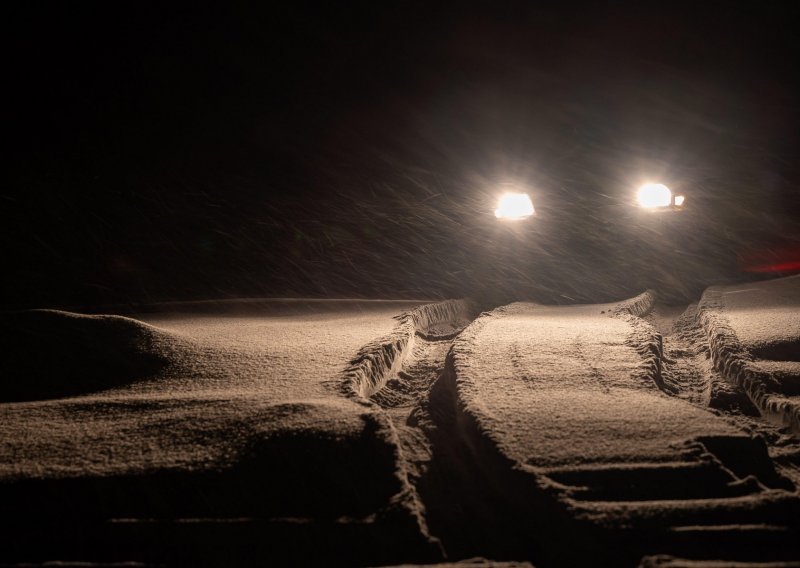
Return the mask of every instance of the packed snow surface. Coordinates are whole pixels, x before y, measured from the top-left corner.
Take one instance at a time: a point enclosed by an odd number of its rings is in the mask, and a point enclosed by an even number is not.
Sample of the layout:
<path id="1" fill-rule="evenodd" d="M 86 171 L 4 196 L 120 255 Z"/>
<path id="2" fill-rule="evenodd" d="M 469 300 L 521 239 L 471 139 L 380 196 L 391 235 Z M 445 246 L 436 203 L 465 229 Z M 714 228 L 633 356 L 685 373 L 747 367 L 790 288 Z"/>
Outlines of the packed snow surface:
<path id="1" fill-rule="evenodd" d="M 765 441 L 723 411 L 712 412 L 700 398 L 682 398 L 675 367 L 690 347 L 708 355 L 743 397 L 796 424 L 797 278 L 737 287 L 714 287 L 681 317 L 696 329 L 680 350 L 664 330 L 678 314 L 651 314 L 656 295 L 649 291 L 622 302 L 599 305 L 548 306 L 518 302 L 476 316 L 480 307 L 472 302 L 251 300 L 164 305 L 136 317 L 81 315 L 47 309 L 7 314 L 0 321 L 6 354 L 0 363 L 0 489 L 18 559 L 37 559 L 44 532 L 62 536 L 46 543 L 54 558 L 71 549 L 77 558 L 209 559 L 219 564 L 226 551 L 205 535 L 228 530 L 222 540 L 245 557 L 271 559 L 278 564 L 305 559 L 347 558 L 355 565 L 427 562 L 488 554 L 510 558 L 542 560 L 542 565 L 583 565 L 589 558 L 608 565 L 634 565 L 644 558 L 658 566 L 716 558 L 795 558 L 799 498 L 793 483 L 774 468 Z M 452 565 L 501 565 L 475 558 Z M 681 367 L 705 381 L 701 365 Z M 161 551 L 148 545 L 166 540 L 172 543 Z M 783 465 L 795 463 L 787 449 Z"/>
<path id="2" fill-rule="evenodd" d="M 634 331 L 632 323 L 612 316 L 615 304 L 550 307 L 527 303 L 515 303 L 482 316 L 469 327 L 455 343 L 454 358 L 459 397 L 466 410 L 505 453 L 517 462 L 537 466 L 616 461 L 654 462 L 676 459 L 679 452 L 677 446 L 699 435 L 738 435 L 738 430 L 711 413 L 663 394 L 649 374 L 641 354 L 628 342 Z"/>
<path id="3" fill-rule="evenodd" d="M 735 331 L 739 340 L 745 348 L 751 349 L 776 344 L 785 343 L 792 344 L 795 357 L 800 358 L 800 275 L 791 277 L 734 286 L 719 287 L 722 302 L 721 309 Z"/>
<path id="4" fill-rule="evenodd" d="M 800 275 L 737 286 L 716 286 L 706 290 L 699 304 L 699 320 L 707 335 L 714 364 L 726 378 L 744 389 L 759 408 L 764 417 L 800 433 Z"/>

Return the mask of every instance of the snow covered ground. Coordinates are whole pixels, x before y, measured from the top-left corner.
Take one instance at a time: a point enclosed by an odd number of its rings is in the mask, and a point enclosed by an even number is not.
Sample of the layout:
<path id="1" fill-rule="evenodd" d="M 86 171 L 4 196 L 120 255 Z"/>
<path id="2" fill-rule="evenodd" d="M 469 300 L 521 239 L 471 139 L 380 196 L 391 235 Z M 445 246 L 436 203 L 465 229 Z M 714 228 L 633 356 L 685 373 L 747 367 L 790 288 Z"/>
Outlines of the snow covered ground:
<path id="1" fill-rule="evenodd" d="M 22 556 L 44 535 L 37 532 L 76 516 L 81 520 L 116 519 L 116 524 L 82 527 L 77 536 L 61 526 L 52 554 L 82 554 L 89 548 L 86 541 L 103 534 L 110 540 L 89 554 L 104 558 L 114 546 L 117 554 L 135 554 L 130 540 L 130 523 L 119 523 L 119 519 L 254 518 L 267 521 L 288 550 L 303 549 L 322 524 L 333 541 L 340 532 L 356 535 L 337 543 L 320 546 L 315 555 L 356 546 L 352 539 L 374 538 L 376 543 L 363 549 L 385 546 L 388 559 L 407 546 L 410 559 L 430 557 L 437 549 L 424 534 L 408 497 L 410 490 L 398 464 L 396 436 L 386 417 L 344 393 L 343 374 L 363 347 L 396 330 L 398 317 L 421 302 L 365 301 L 267 301 L 176 306 L 180 311 L 145 314 L 137 320 L 115 316 L 81 316 L 55 311 L 13 314 L 4 321 L 4 335 L 14 346 L 5 355 L 3 382 L 34 385 L 26 390 L 6 388 L 0 410 L 0 490 L 7 522 L 21 523 L 26 537 L 18 542 Z M 94 362 L 105 371 L 82 383 L 85 393 L 63 388 L 62 382 L 79 382 Z M 369 535 L 374 526 L 381 526 L 386 544 Z M 359 556 L 357 547 L 350 558 L 381 559 L 375 551 Z M 136 368 L 122 381 L 112 373 L 122 368 Z M 96 353 L 106 351 L 112 355 L 97 361 Z M 24 400 L 29 393 L 48 400 Z M 119 528 L 108 537 L 109 525 Z"/>
<path id="2" fill-rule="evenodd" d="M 659 332 L 635 314 L 648 312 L 649 294 L 626 303 L 556 307 L 519 303 L 501 307 L 477 319 L 454 343 L 450 379 L 462 413 L 459 431 L 467 446 L 480 447 L 483 461 L 498 460 L 515 474 L 505 476 L 505 498 L 517 508 L 517 515 L 528 515 L 529 554 L 556 564 L 566 556 L 578 563 L 594 558 L 607 565 L 634 563 L 637 558 L 667 553 L 705 558 L 710 554 L 729 561 L 739 558 L 746 541 L 747 555 L 784 558 L 800 553 L 796 542 L 800 505 L 794 485 L 774 470 L 763 442 L 732 421 L 699 405 L 689 404 L 669 390 L 663 376 L 665 362 Z M 537 548 L 536 539 L 557 541 L 582 530 L 607 543 L 601 549 L 591 537 L 578 540 L 551 557 Z M 779 545 L 764 547 L 763 542 L 771 539 Z"/>
<path id="3" fill-rule="evenodd" d="M 519 463 L 547 467 L 579 463 L 584 465 L 614 462 L 652 463 L 673 460 L 681 452 L 677 445 L 700 432 L 710 435 L 737 435 L 735 429 L 710 413 L 662 394 L 642 355 L 628 341 L 634 330 L 626 321 L 611 316 L 615 304 L 552 307 L 529 304 L 513 304 L 498 309 L 475 322 L 455 343 L 454 360 L 459 396 L 466 412 L 475 417 L 479 427 L 493 439 L 504 453 Z"/>
<path id="4" fill-rule="evenodd" d="M 111 376 L 107 387 L 67 398 L 10 402 L 0 406 L 2 439 L 0 473 L 4 478 L 57 477 L 77 473 L 105 475 L 169 468 L 203 469 L 220 467 L 237 460 L 255 438 L 268 437 L 272 432 L 316 430 L 333 438 L 358 436 L 366 426 L 363 407 L 344 397 L 336 397 L 338 376 L 364 344 L 391 331 L 397 322 L 392 318 L 420 302 L 354 302 L 310 303 L 268 302 L 250 306 L 246 314 L 237 313 L 241 306 L 223 306 L 215 313 L 172 312 L 142 315 L 139 320 L 119 320 L 111 323 L 129 324 L 131 334 L 143 328 L 152 335 L 128 348 L 127 359 L 158 358 L 166 362 L 159 369 L 121 384 Z M 112 318 L 52 312 L 17 315 L 18 324 L 26 329 L 28 342 L 35 340 L 39 361 L 44 360 L 51 375 L 46 380 L 59 382 L 60 360 L 50 360 L 52 343 L 64 339 L 50 330 L 70 319 L 85 326 L 103 326 Z M 85 352 L 107 349 L 108 335 L 98 334 L 75 340 L 71 348 Z M 16 360 L 15 367 L 20 381 L 29 380 L 27 362 Z M 29 353 L 18 351 L 10 356 L 16 359 Z"/>
<path id="5" fill-rule="evenodd" d="M 5 314 L 0 321 L 5 351 L 0 370 L 0 485 L 5 543 L 0 548 L 0 562 L 84 561 L 222 565 L 304 564 L 389 565 L 484 557 L 549 565 L 675 566 L 770 562 L 769 566 L 798 566 L 800 453 L 795 427 L 800 281 L 799 277 L 707 290 L 699 304 L 677 309 L 655 303 L 658 295 L 649 292 L 619 303 L 555 307 L 520 302 L 484 311 L 471 302 L 253 300 L 164 305 L 132 317 L 88 316 L 48 310 Z M 461 565 L 496 565 L 478 559 Z"/>
<path id="6" fill-rule="evenodd" d="M 700 317 L 709 339 L 714 363 L 728 379 L 745 389 L 764 415 L 779 424 L 786 425 L 800 434 L 800 275 L 786 278 L 737 286 L 713 287 L 706 291 L 700 303 Z"/>

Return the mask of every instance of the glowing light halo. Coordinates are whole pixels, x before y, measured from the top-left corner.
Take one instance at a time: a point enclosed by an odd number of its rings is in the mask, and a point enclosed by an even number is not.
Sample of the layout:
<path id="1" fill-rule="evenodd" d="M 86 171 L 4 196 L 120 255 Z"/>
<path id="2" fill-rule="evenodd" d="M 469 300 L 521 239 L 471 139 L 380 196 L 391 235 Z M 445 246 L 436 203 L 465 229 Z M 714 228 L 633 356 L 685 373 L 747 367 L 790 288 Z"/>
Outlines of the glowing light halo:
<path id="1" fill-rule="evenodd" d="M 505 193 L 499 198 L 498 207 L 495 211 L 495 215 L 498 219 L 515 220 L 521 220 L 529 218 L 535 214 L 534 207 L 530 198 L 527 193 Z"/>
<path id="2" fill-rule="evenodd" d="M 646 183 L 640 187 L 637 193 L 636 199 L 639 206 L 648 209 L 664 208 L 672 206 L 672 192 L 666 185 L 655 183 Z"/>

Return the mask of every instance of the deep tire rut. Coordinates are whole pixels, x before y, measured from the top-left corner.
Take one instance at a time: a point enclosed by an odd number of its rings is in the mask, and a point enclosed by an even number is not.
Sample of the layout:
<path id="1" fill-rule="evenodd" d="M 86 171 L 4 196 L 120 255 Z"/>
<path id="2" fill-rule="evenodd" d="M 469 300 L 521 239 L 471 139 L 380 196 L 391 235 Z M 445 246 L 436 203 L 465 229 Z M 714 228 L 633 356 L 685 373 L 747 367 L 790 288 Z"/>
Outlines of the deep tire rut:
<path id="1" fill-rule="evenodd" d="M 800 439 L 786 428 L 778 426 L 764 418 L 756 405 L 742 388 L 725 379 L 713 366 L 708 340 L 697 318 L 698 305 L 692 303 L 677 318 L 675 313 L 659 316 L 659 310 L 670 311 L 675 309 L 657 305 L 654 312 L 645 318 L 662 333 L 664 350 L 663 357 L 664 381 L 670 388 L 672 395 L 699 406 L 710 409 L 729 419 L 744 430 L 764 440 L 769 452 L 769 456 L 780 474 L 791 481 L 796 487 L 800 487 Z"/>
<path id="2" fill-rule="evenodd" d="M 430 535 L 440 541 L 445 556 L 449 561 L 481 556 L 499 560 L 511 560 L 532 557 L 528 546 L 519 547 L 525 531 L 520 513 L 515 506 L 509 506 L 508 496 L 494 490 L 491 485 L 511 472 L 511 465 L 497 455 L 474 454 L 473 442 L 476 438 L 471 428 L 465 428 L 461 421 L 452 373 L 448 374 L 447 361 L 458 332 L 445 335 L 416 334 L 412 350 L 400 369 L 369 399 L 381 407 L 390 417 L 398 435 L 404 468 L 424 510 L 422 514 Z"/>
<path id="3" fill-rule="evenodd" d="M 427 409 L 431 389 L 444 370 L 446 356 L 452 345 L 455 335 L 440 339 L 434 336 L 417 334 L 411 353 L 404 362 L 402 369 L 388 379 L 384 387 L 371 397 L 372 402 L 378 404 L 390 417 L 398 435 L 410 482 L 414 485 L 426 472 L 432 458 L 432 447 L 428 432 L 432 425 Z"/>
<path id="4" fill-rule="evenodd" d="M 697 305 L 692 303 L 671 325 L 662 323 L 663 352 L 662 365 L 664 382 L 671 394 L 698 406 L 714 409 L 730 414 L 757 417 L 761 415 L 746 393 L 740 388 L 728 382 L 713 368 L 707 343 L 703 332 L 696 319 Z"/>

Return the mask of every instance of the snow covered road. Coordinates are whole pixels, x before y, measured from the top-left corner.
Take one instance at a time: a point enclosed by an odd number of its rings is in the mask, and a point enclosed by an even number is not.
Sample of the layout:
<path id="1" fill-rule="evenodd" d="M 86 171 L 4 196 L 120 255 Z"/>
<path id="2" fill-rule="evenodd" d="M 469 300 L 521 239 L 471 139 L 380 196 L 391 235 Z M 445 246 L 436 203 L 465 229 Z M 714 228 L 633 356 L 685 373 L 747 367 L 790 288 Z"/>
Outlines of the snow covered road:
<path id="1" fill-rule="evenodd" d="M 670 461 L 679 453 L 674 447 L 702 432 L 708 435 L 737 435 L 737 430 L 712 414 L 665 395 L 659 389 L 642 356 L 629 342 L 633 330 L 630 324 L 611 315 L 615 304 L 555 307 L 526 304 L 513 304 L 498 309 L 475 322 L 455 343 L 454 361 L 459 397 L 465 409 L 495 441 L 505 454 L 520 463 L 543 467 L 578 463 L 587 464 L 613 461 L 646 462 Z"/>
<path id="2" fill-rule="evenodd" d="M 0 495 L 5 541 L 0 548 L 0 562 L 88 561 L 111 562 L 138 561 L 185 565 L 328 563 L 365 565 L 452 560 L 477 556 L 533 561 L 536 566 L 607 565 L 669 565 L 672 561 L 785 562 L 800 558 L 799 447 L 788 415 L 775 401 L 795 398 L 799 278 L 708 290 L 699 304 L 687 308 L 657 305 L 651 292 L 623 302 L 599 305 L 548 306 L 518 302 L 479 314 L 475 303 L 458 299 L 441 302 L 264 300 L 175 304 L 129 318 L 44 311 L 6 314 L 1 321 L 6 352 L 0 367 Z"/>
<path id="3" fill-rule="evenodd" d="M 520 533 L 505 545 L 521 557 L 536 557 L 548 564 L 597 562 L 607 565 L 627 565 L 639 559 L 663 554 L 725 560 L 796 558 L 800 554 L 798 524 L 800 505 L 794 485 L 775 470 L 763 441 L 734 420 L 675 396 L 661 375 L 665 364 L 660 335 L 650 324 L 628 312 L 628 307 L 646 302 L 646 295 L 623 304 L 553 307 L 521 303 L 504 306 L 478 318 L 455 340 L 449 368 L 449 378 L 460 414 L 452 433 L 462 439 L 463 452 L 477 461 L 498 463 L 485 485 L 506 486 L 495 498 L 507 501 L 516 516 L 529 517 L 526 528 L 505 526 L 505 534 Z M 565 534 L 584 535 L 566 547 Z M 546 543 L 561 542 L 565 548 Z"/>

